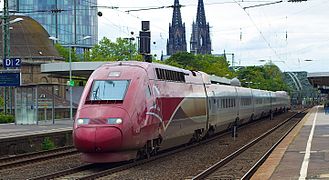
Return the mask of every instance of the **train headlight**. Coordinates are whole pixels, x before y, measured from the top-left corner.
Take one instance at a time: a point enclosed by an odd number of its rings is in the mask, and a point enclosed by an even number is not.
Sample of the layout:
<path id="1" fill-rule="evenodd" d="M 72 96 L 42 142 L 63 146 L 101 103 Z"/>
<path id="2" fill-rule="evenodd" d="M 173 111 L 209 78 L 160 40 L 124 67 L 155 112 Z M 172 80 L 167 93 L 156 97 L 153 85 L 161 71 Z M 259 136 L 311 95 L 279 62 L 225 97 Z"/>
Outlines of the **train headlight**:
<path id="1" fill-rule="evenodd" d="M 117 124 L 122 124 L 122 122 L 123 122 L 121 118 L 108 118 L 108 124 L 114 124 L 112 125 Z"/>
<path id="2" fill-rule="evenodd" d="M 89 119 L 87 118 L 79 118 L 77 121 L 77 125 L 89 124 Z"/>

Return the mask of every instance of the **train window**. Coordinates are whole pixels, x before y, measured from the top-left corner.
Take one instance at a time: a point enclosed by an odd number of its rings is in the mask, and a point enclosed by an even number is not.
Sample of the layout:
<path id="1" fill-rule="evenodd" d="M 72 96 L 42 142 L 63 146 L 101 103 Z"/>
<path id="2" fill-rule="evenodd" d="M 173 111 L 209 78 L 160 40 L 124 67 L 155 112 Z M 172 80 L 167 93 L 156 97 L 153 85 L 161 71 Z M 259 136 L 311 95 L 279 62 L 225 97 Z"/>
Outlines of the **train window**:
<path id="1" fill-rule="evenodd" d="M 174 80 L 178 80 L 178 73 L 174 71 L 173 74 L 174 77 L 173 78 Z"/>
<path id="2" fill-rule="evenodd" d="M 151 96 L 151 91 L 149 86 L 147 86 L 146 91 L 146 98 L 150 98 Z"/>
<path id="3" fill-rule="evenodd" d="M 123 100 L 125 96 L 130 81 L 128 80 L 95 80 L 92 85 L 91 92 L 90 90 L 89 100 L 93 101 L 94 100 L 100 100 L 100 101 L 104 100 L 106 101 L 111 100 L 115 101 L 119 100 Z"/>
<path id="4" fill-rule="evenodd" d="M 227 108 L 228 107 L 228 103 L 227 99 L 225 99 L 224 104 L 224 108 Z"/>
<path id="5" fill-rule="evenodd" d="M 220 104 L 219 99 L 217 99 L 217 107 L 219 110 Z"/>
<path id="6" fill-rule="evenodd" d="M 175 81 L 174 75 L 174 71 L 170 71 L 170 79 L 173 81 Z"/>
<path id="7" fill-rule="evenodd" d="M 160 77 L 159 75 L 158 79 L 164 79 L 164 70 L 162 69 L 158 70 L 160 71 Z"/>
<path id="8" fill-rule="evenodd" d="M 160 74 L 160 69 L 156 68 L 156 76 L 159 78 L 157 79 L 161 79 L 158 77 L 162 76 Z"/>
<path id="9" fill-rule="evenodd" d="M 165 80 L 181 82 L 185 82 L 185 77 L 183 72 L 180 72 L 169 70 L 157 68 L 155 69 L 157 77 L 160 80 Z"/>

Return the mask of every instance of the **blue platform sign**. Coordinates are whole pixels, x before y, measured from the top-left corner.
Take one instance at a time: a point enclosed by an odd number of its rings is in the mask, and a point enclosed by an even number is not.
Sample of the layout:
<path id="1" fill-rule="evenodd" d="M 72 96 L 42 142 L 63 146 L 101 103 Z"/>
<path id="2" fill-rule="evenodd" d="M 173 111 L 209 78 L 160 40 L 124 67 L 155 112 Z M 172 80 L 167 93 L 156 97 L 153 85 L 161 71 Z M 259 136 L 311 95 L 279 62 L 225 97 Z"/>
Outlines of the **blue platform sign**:
<path id="1" fill-rule="evenodd" d="M 4 68 L 14 68 L 21 67 L 22 60 L 19 58 L 6 58 L 8 59 L 3 59 L 3 63 L 2 63 Z"/>
<path id="2" fill-rule="evenodd" d="M 0 73 L 0 86 L 8 86 L 8 87 L 12 86 L 16 86 L 16 87 L 21 85 L 21 76 L 19 72 L 15 73 Z"/>

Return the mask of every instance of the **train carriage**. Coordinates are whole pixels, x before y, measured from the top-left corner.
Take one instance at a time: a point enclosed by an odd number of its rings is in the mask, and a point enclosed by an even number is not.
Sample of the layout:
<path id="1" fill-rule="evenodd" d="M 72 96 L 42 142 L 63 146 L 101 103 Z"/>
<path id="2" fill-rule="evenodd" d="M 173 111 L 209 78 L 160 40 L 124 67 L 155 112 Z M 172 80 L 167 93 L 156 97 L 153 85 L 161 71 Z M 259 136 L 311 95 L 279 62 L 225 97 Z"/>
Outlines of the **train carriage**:
<path id="1" fill-rule="evenodd" d="M 284 110 L 289 107 L 289 96 L 283 92 L 273 92 L 220 84 L 212 80 L 208 74 L 202 72 L 190 71 L 165 65 L 153 63 L 127 61 L 110 63 L 103 65 L 94 71 L 90 77 L 85 87 L 76 113 L 73 131 L 74 143 L 78 150 L 82 152 L 82 159 L 88 162 L 115 162 L 150 156 L 160 150 L 187 143 L 200 140 L 207 135 L 225 130 L 235 124 L 243 123 L 269 114 L 274 111 Z"/>

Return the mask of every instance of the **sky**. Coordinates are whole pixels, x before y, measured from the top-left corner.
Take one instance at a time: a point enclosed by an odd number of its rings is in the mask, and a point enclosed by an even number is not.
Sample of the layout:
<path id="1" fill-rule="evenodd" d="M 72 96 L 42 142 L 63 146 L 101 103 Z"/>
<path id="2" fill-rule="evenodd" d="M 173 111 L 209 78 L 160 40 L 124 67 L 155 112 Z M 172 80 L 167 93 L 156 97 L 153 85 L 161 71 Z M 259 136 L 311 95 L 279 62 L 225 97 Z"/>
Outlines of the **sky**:
<path id="1" fill-rule="evenodd" d="M 234 66 L 238 66 L 261 65 L 267 62 L 271 62 L 275 64 L 283 71 L 329 72 L 329 0 L 309 0 L 305 2 L 295 3 L 288 2 L 285 0 L 281 3 L 264 6 L 242 9 L 245 7 L 267 3 L 276 2 L 276 0 L 230 0 L 204 0 L 206 17 L 211 27 L 212 54 L 223 54 L 224 49 L 232 63 L 230 54 L 234 54 Z M 152 54 L 156 54 L 159 58 L 162 52 L 166 55 L 166 44 L 168 37 L 169 24 L 172 19 L 173 8 L 168 8 L 152 10 L 135 11 L 125 12 L 129 10 L 173 5 L 174 0 L 140 0 L 136 1 L 130 0 L 98 0 L 98 6 L 108 6 L 97 9 L 104 15 L 98 18 L 99 28 L 99 40 L 106 37 L 114 41 L 117 37 L 131 37 L 131 32 L 135 32 L 133 36 L 137 37 L 141 27 L 141 21 L 150 21 L 151 39 L 152 43 L 151 50 Z M 189 47 L 192 25 L 196 18 L 198 0 L 180 0 L 182 20 L 185 23 L 187 44 L 189 52 Z M 120 8 L 114 9 L 107 8 L 112 6 Z"/>
<path id="2" fill-rule="evenodd" d="M 262 65 L 268 62 L 274 63 L 283 71 L 329 72 L 329 0 L 308 0 L 304 2 L 292 3 L 287 0 L 282 0 L 284 2 L 269 5 L 243 9 L 244 7 L 277 2 L 281 0 L 204 0 L 206 19 L 210 26 L 210 30 L 212 45 L 212 54 L 223 54 L 225 50 L 230 63 L 236 66 L 243 66 Z M 131 32 L 134 32 L 134 37 L 138 36 L 141 26 L 141 21 L 150 21 L 151 39 L 151 53 L 156 55 L 159 60 L 161 53 L 166 54 L 166 44 L 168 37 L 169 23 L 171 23 L 173 10 L 172 8 L 167 8 L 152 10 L 131 11 L 128 13 L 129 10 L 142 9 L 153 7 L 172 6 L 175 0 L 98 0 L 98 11 L 102 12 L 102 16 L 98 18 L 98 41 L 105 37 L 114 41 L 119 37 L 123 38 L 132 37 Z M 181 11 L 182 19 L 185 24 L 186 30 L 187 47 L 189 52 L 192 23 L 196 18 L 198 0 L 178 0 L 182 6 Z M 0 0 L 0 6 L 3 7 L 3 0 Z M 234 60 L 232 63 L 232 54 L 234 54 Z M 114 9 L 108 7 L 119 7 Z"/>

